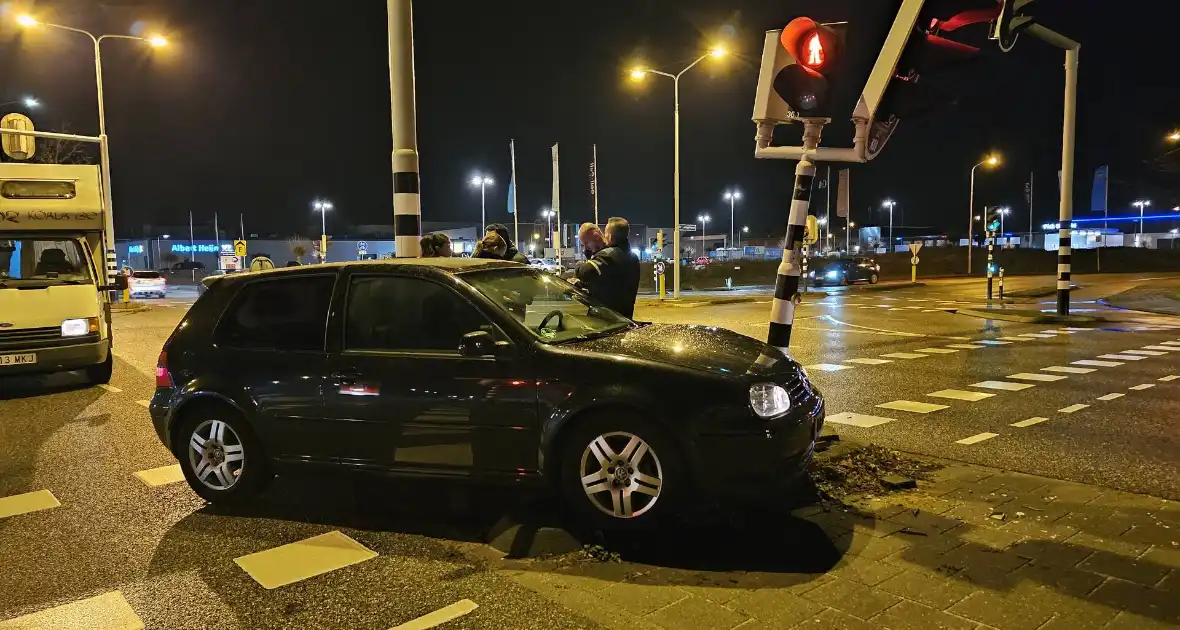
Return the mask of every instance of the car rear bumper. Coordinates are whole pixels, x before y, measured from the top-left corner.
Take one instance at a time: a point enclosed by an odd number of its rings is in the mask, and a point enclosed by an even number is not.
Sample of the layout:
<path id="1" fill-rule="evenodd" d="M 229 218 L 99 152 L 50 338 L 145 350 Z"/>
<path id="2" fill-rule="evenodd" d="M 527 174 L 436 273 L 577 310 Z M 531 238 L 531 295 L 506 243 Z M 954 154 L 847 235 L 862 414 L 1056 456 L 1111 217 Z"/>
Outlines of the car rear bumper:
<path id="1" fill-rule="evenodd" d="M 109 340 L 100 340 L 64 346 L 26 350 L 6 349 L 0 350 L 0 354 L 36 354 L 37 363 L 29 364 L 0 366 L 0 377 L 19 374 L 49 373 L 82 369 L 103 363 L 107 360 L 110 347 Z"/>

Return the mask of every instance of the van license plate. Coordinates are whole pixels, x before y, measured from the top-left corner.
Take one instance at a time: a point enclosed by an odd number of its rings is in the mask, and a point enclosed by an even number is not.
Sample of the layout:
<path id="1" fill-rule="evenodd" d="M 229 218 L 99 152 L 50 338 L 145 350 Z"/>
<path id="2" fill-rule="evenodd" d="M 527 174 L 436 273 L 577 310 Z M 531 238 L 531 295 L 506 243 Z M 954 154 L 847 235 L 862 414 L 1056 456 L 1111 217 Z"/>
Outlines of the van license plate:
<path id="1" fill-rule="evenodd" d="M 0 366 L 22 365 L 37 364 L 37 358 L 35 353 L 27 353 L 25 354 L 16 354 L 0 355 Z"/>

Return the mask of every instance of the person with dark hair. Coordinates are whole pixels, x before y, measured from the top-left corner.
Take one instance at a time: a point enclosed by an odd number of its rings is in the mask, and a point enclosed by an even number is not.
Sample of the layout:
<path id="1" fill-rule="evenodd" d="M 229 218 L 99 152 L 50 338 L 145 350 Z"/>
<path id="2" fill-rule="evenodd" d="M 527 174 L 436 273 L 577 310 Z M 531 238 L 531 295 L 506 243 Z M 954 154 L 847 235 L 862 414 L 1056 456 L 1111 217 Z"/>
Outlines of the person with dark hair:
<path id="1" fill-rule="evenodd" d="M 624 218 L 612 217 L 607 223 L 605 233 L 606 246 L 595 253 L 592 258 L 579 264 L 575 272 L 579 286 L 606 306 L 628 318 L 633 318 L 640 276 L 639 262 L 628 242 L 629 224 Z"/>
<path id="2" fill-rule="evenodd" d="M 420 241 L 421 257 L 425 258 L 432 257 L 449 257 L 453 256 L 451 241 L 445 234 L 437 233 L 432 233 L 422 237 Z"/>
<path id="3" fill-rule="evenodd" d="M 504 225 L 498 223 L 488 224 L 485 233 L 494 233 L 498 235 L 506 245 L 506 249 L 501 259 L 524 264 L 529 264 L 528 257 L 519 251 L 510 237 L 508 230 Z"/>
<path id="4" fill-rule="evenodd" d="M 474 258 L 493 259 L 505 260 L 505 253 L 507 248 L 507 244 L 499 234 L 493 231 L 489 231 L 479 243 L 475 246 Z"/>

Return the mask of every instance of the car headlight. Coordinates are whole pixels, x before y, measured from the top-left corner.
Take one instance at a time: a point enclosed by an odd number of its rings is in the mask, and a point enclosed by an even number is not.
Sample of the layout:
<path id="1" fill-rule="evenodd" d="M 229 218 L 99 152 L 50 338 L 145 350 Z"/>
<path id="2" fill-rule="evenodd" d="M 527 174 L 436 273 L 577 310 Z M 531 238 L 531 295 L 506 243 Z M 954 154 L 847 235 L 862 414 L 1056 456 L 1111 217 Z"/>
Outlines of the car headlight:
<path id="1" fill-rule="evenodd" d="M 812 270 L 810 271 L 809 272 L 809 277 L 814 278 L 815 276 L 815 272 L 816 271 Z"/>
<path id="2" fill-rule="evenodd" d="M 789 393 L 779 385 L 771 383 L 756 383 L 750 387 L 749 392 L 750 405 L 755 414 L 763 418 L 772 418 L 786 413 L 790 408 L 791 403 Z"/>
<path id="3" fill-rule="evenodd" d="M 90 318 L 83 318 L 64 320 L 61 325 L 61 335 L 64 337 L 73 337 L 96 333 L 98 332 L 98 317 L 92 317 Z"/>

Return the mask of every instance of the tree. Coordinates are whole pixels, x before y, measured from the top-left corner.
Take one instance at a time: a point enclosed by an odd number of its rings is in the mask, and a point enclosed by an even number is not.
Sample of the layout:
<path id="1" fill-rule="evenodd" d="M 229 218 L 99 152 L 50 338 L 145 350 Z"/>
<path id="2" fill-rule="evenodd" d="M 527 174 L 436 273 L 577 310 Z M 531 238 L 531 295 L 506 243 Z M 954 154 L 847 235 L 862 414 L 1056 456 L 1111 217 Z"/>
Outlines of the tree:
<path id="1" fill-rule="evenodd" d="M 302 258 L 308 254 L 311 249 L 311 243 L 299 235 L 296 235 L 288 240 L 288 244 L 291 252 L 296 258 L 299 263 L 302 264 Z"/>
<path id="2" fill-rule="evenodd" d="M 37 143 L 37 149 L 31 162 L 42 164 L 94 164 L 98 162 L 96 155 L 98 151 L 97 145 L 70 140 L 38 138 Z M 69 123 L 65 121 L 57 133 L 69 133 Z"/>

